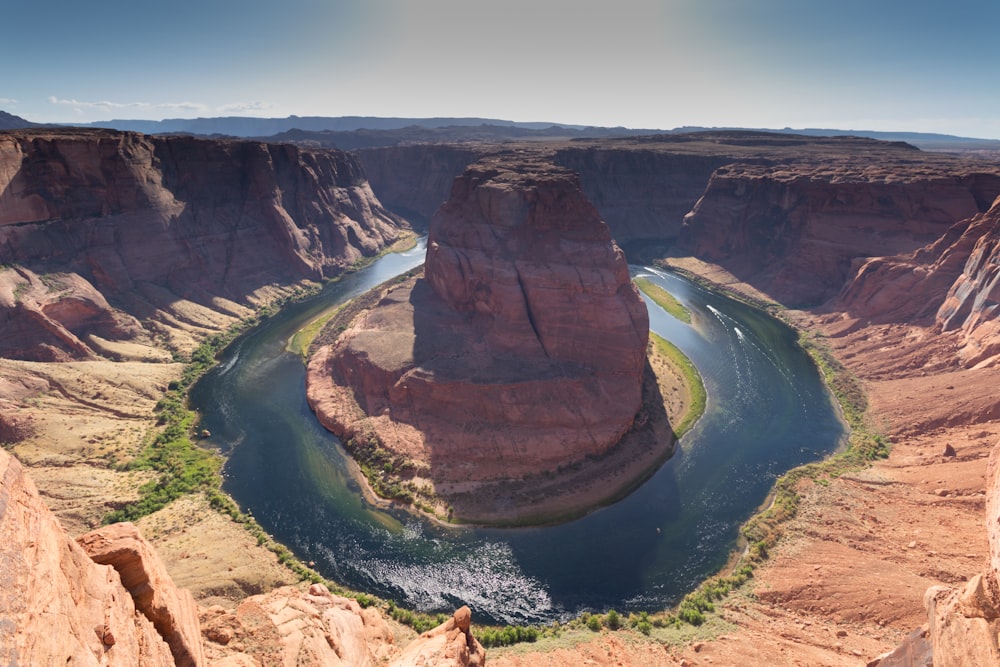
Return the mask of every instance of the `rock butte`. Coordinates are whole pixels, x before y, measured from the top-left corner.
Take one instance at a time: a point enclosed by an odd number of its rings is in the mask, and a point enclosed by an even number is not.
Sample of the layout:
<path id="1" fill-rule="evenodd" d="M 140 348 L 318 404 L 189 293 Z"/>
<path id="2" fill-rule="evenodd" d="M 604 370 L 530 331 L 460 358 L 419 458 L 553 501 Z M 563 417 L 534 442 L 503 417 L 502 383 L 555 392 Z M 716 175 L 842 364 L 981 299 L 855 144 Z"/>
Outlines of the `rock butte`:
<path id="1" fill-rule="evenodd" d="M 372 439 L 400 459 L 406 479 L 427 479 L 463 520 L 523 519 L 525 512 L 538 513 L 538 506 L 510 508 L 510 494 L 499 495 L 496 507 L 474 509 L 457 498 L 484 495 L 481 487 L 553 474 L 609 452 L 630 430 L 647 422 L 641 410 L 649 324 L 645 306 L 630 280 L 626 259 L 571 172 L 542 161 L 492 159 L 475 164 L 455 181 L 451 196 L 431 221 L 424 275 L 385 290 L 377 304 L 357 315 L 333 345 L 318 348 L 309 364 L 307 396 L 322 423 L 346 440 Z M 668 434 L 659 449 L 670 448 L 673 440 Z"/>
<path id="2" fill-rule="evenodd" d="M 744 132 L 709 132 L 605 140 L 399 145 L 344 153 L 283 145 L 41 127 L 0 133 L 0 439 L 22 462 L 53 511 L 73 535 L 87 533 L 114 504 L 132 499 L 140 479 L 107 464 L 106 453 L 128 460 L 154 422 L 153 405 L 181 366 L 163 362 L 311 278 L 335 275 L 362 257 L 373 255 L 401 233 L 395 210 L 417 221 L 431 217 L 468 164 L 500 153 L 551 162 L 580 174 L 581 185 L 618 242 L 644 260 L 664 257 L 719 284 L 802 309 L 784 311 L 799 326 L 824 336 L 836 357 L 865 382 L 872 414 L 894 441 L 890 457 L 863 471 L 803 487 L 799 511 L 781 545 L 755 574 L 754 596 L 716 604 L 729 629 L 713 640 L 677 647 L 606 632 L 573 647 L 496 654 L 489 663 L 503 667 L 601 665 L 772 664 L 897 665 L 929 657 L 939 666 L 997 663 L 1000 465 L 985 462 L 1000 440 L 995 280 L 998 255 L 1000 164 L 858 138 L 813 138 Z M 236 525 L 193 495 L 141 521 L 173 580 L 200 599 L 201 643 L 208 664 L 356 664 L 400 654 L 377 611 L 319 589 L 283 586 L 277 561 Z M 171 664 L 170 647 L 110 566 L 98 564 L 54 522 L 19 465 L 0 451 L 0 663 L 45 664 L 52 641 L 86 664 Z M 453 664 L 478 661 L 461 614 L 430 639 Z M 175 532 L 158 530 L 182 503 L 193 512 Z M 192 621 L 178 608 L 178 627 Z M 41 599 L 62 616 L 44 614 Z"/>

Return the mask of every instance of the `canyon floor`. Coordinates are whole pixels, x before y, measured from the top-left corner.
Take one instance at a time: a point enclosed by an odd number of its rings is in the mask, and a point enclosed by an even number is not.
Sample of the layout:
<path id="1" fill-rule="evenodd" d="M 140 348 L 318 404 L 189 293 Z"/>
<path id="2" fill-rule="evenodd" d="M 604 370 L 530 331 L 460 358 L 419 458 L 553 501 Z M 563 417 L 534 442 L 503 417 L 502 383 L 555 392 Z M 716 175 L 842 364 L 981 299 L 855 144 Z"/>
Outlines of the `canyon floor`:
<path id="1" fill-rule="evenodd" d="M 895 647 L 908 633 L 927 622 L 921 598 L 929 586 L 960 582 L 981 570 L 988 551 L 983 523 L 985 462 L 1000 433 L 995 406 L 995 371 L 988 370 L 925 372 L 929 359 L 949 354 L 950 340 L 917 327 L 858 323 L 838 313 L 788 312 L 793 324 L 822 336 L 838 358 L 865 381 L 871 405 L 869 416 L 893 439 L 891 455 L 870 468 L 802 488 L 802 503 L 782 542 L 748 587 L 718 605 L 719 613 L 703 627 L 669 638 L 675 644 L 663 645 L 656 629 L 651 640 L 630 632 L 573 632 L 559 639 L 489 651 L 492 665 L 687 665 L 719 664 L 857 665 Z M 117 472 L 111 464 L 132 454 L 153 425 L 153 405 L 180 369 L 178 364 L 103 361 L 51 364 L 2 360 L 0 364 L 0 400 L 17 408 L 20 429 L 29 436 L 11 449 L 28 467 L 47 502 L 70 532 L 77 535 L 97 525 L 108 508 L 133 497 L 144 478 L 140 472 Z M 243 528 L 210 509 L 200 496 L 190 496 L 139 522 L 179 585 L 191 589 L 202 604 L 234 605 L 241 598 L 296 579 Z M 731 289 L 762 297 L 715 266 L 686 260 L 680 266 Z M 946 444 L 954 448 L 955 456 L 945 456 Z"/>

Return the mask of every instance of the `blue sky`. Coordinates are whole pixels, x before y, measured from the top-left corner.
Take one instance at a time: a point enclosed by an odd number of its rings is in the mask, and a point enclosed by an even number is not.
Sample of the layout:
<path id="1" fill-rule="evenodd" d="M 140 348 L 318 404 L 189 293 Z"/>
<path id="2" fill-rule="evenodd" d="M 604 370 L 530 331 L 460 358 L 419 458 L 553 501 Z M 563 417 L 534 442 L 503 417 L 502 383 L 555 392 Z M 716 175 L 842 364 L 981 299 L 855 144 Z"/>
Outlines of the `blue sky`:
<path id="1" fill-rule="evenodd" d="M 804 127 L 941 132 L 1000 140 L 1000 54 L 994 33 L 1000 24 L 1000 0 L 616 0 L 612 2 L 525 0 L 482 2 L 475 0 L 0 0 L 3 34 L 0 45 L 0 109 L 40 122 L 234 115 L 281 117 L 289 115 L 464 116 L 664 129 L 680 126 Z"/>

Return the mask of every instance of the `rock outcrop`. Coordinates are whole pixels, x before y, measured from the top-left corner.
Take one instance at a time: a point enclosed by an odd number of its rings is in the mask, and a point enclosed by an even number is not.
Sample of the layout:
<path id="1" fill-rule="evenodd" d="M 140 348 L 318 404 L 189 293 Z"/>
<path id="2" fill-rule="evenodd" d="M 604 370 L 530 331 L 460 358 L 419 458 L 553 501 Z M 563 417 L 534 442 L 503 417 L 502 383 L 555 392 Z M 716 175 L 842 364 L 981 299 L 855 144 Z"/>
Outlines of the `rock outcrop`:
<path id="1" fill-rule="evenodd" d="M 376 608 L 362 608 L 355 600 L 332 594 L 323 584 L 313 584 L 308 589 L 285 587 L 246 599 L 234 611 L 215 606 L 202 611 L 202 625 L 208 654 L 213 665 L 221 666 L 252 665 L 294 665 L 298 667 L 365 667 L 376 665 L 391 667 L 480 667 L 485 664 L 485 651 L 470 631 L 470 610 L 466 607 L 459 608 L 448 620 L 402 647 L 396 645 L 393 631 Z"/>
<path id="2" fill-rule="evenodd" d="M 984 571 L 974 576 L 963 586 L 955 588 L 942 586 L 933 587 L 926 592 L 924 600 L 929 620 L 929 639 L 932 645 L 935 667 L 984 667 L 1000 664 L 1000 573 L 1000 445 L 994 447 L 989 463 L 987 483 L 986 527 L 990 549 L 989 560 Z"/>
<path id="3" fill-rule="evenodd" d="M 4 450 L 0 450 L 0 663 L 15 665 L 119 665 L 123 667 L 143 665 L 205 664 L 187 661 L 175 663 L 175 656 L 152 620 L 138 610 L 119 574 L 112 566 L 95 563 L 77 543 L 65 533 L 38 495 L 33 483 L 26 477 L 20 464 Z M 198 617 L 179 616 L 180 622 L 198 637 Z M 168 576 L 155 581 L 161 593 L 172 587 Z"/>
<path id="4" fill-rule="evenodd" d="M 191 316 L 195 307 L 239 317 L 258 291 L 270 285 L 322 279 L 338 274 L 358 259 L 375 254 L 401 235 L 402 219 L 387 212 L 375 198 L 355 157 L 333 150 L 310 151 L 293 146 L 236 141 L 216 141 L 183 137 L 152 137 L 108 130 L 15 130 L 0 134 L 0 275 L 0 321 L 6 333 L 0 355 L 30 359 L 85 358 L 96 353 L 87 335 L 120 340 L 137 336 L 136 319 L 170 325 L 204 325 L 205 316 Z"/>
<path id="5" fill-rule="evenodd" d="M 923 323 L 940 333 L 952 336 L 956 348 L 955 363 L 967 368 L 996 364 L 1000 359 L 1000 328 L 996 320 L 998 297 L 997 273 L 1000 266 L 1000 197 L 986 212 L 972 216 L 955 224 L 934 242 L 914 252 L 896 256 L 871 258 L 862 263 L 831 308 L 844 310 L 854 317 L 870 321 Z"/>
<path id="6" fill-rule="evenodd" d="M 499 159 L 480 162 L 455 181 L 451 199 L 437 212 L 431 226 L 424 277 L 386 291 L 376 306 L 358 315 L 334 345 L 317 350 L 308 367 L 308 398 L 322 423 L 346 440 L 374 440 L 444 495 L 467 484 L 507 482 L 554 472 L 608 452 L 631 429 L 641 406 L 648 324 L 645 307 L 631 283 L 624 257 L 571 173 L 545 162 L 506 163 Z"/>
<path id="7" fill-rule="evenodd" d="M 1000 177 L 970 173 L 956 165 L 953 173 L 929 173 L 891 164 L 865 164 L 775 166 L 731 165 L 714 172 L 701 198 L 685 219 L 682 241 L 700 258 L 721 264 L 737 276 L 750 281 L 786 305 L 816 305 L 836 296 L 852 273 L 853 263 L 866 258 L 911 253 L 943 236 L 951 226 L 984 210 L 1000 190 Z"/>
<path id="8" fill-rule="evenodd" d="M 192 667 L 205 663 L 201 642 L 197 608 L 190 592 L 175 587 L 158 556 L 132 523 L 118 523 L 99 529 L 78 537 L 77 541 L 95 563 L 112 566 L 119 574 L 122 584 L 131 596 L 139 612 L 152 622 L 158 633 L 168 644 L 178 667 Z"/>

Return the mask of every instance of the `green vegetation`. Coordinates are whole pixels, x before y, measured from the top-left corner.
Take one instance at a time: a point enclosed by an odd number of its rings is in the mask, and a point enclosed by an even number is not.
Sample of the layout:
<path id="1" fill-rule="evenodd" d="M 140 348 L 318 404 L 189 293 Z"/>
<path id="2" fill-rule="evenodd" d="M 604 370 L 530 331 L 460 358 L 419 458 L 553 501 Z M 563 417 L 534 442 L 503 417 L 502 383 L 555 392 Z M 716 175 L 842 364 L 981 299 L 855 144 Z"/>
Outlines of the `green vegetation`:
<path id="1" fill-rule="evenodd" d="M 687 356 L 677 347 L 654 332 L 650 332 L 650 340 L 655 345 L 657 352 L 669 360 L 671 364 L 681 372 L 689 393 L 690 402 L 688 410 L 678 424 L 672 425 L 675 433 L 678 438 L 688 432 L 705 411 L 707 402 L 707 394 L 700 373 Z"/>
<path id="2" fill-rule="evenodd" d="M 13 291 L 13 297 L 16 303 L 20 300 L 30 287 L 30 282 L 18 282 Z"/>
<path id="3" fill-rule="evenodd" d="M 532 627 L 508 625 L 502 628 L 494 627 L 485 627 L 477 628 L 475 636 L 485 648 L 491 648 L 512 645 L 525 642 L 536 642 L 542 632 L 538 628 Z"/>
<path id="4" fill-rule="evenodd" d="M 186 392 L 195 381 L 215 363 L 215 355 L 242 331 L 259 322 L 258 317 L 245 321 L 224 334 L 214 336 L 197 348 L 182 371 L 181 379 L 170 383 L 167 393 L 156 405 L 158 416 L 157 424 L 163 428 L 147 439 L 148 443 L 135 458 L 121 467 L 125 470 L 146 470 L 159 473 L 158 477 L 139 488 L 139 499 L 105 516 L 103 522 L 135 521 L 162 508 L 175 499 L 192 492 L 217 490 L 220 485 L 221 458 L 215 453 L 197 446 L 191 435 L 196 425 L 197 415 L 186 407 Z"/>
<path id="5" fill-rule="evenodd" d="M 343 303 L 324 311 L 319 315 L 311 320 L 294 334 L 290 340 L 286 348 L 288 351 L 301 357 L 304 361 L 308 359 L 308 353 L 313 342 L 328 322 L 343 308 L 350 302 Z"/>
<path id="6" fill-rule="evenodd" d="M 191 353 L 183 368 L 179 379 L 171 382 L 165 395 L 158 401 L 155 410 L 158 415 L 156 428 L 147 436 L 145 445 L 132 460 L 118 467 L 123 470 L 151 471 L 159 475 L 139 488 L 139 499 L 104 516 L 104 523 L 137 520 L 158 510 L 185 494 L 201 491 L 211 494 L 218 491 L 221 484 L 221 457 L 213 452 L 199 447 L 193 439 L 197 424 L 197 414 L 187 408 L 187 392 L 196 381 L 216 363 L 216 355 L 236 338 L 276 312 L 285 304 L 312 294 L 315 290 L 300 287 L 273 304 L 260 308 L 254 316 L 241 320 L 224 332 L 210 337 Z M 174 358 L 184 359 L 175 351 Z"/>
<path id="7" fill-rule="evenodd" d="M 637 287 L 654 301 L 658 305 L 668 313 L 681 321 L 690 324 L 692 320 L 690 311 L 665 289 L 654 283 L 647 278 L 639 277 L 634 280 Z"/>

